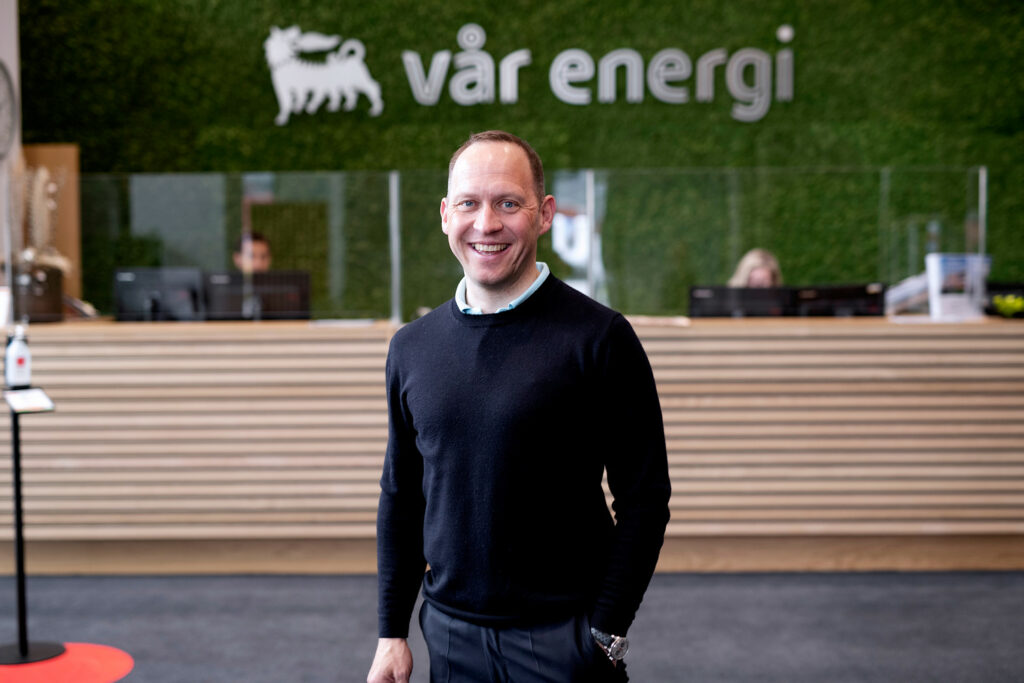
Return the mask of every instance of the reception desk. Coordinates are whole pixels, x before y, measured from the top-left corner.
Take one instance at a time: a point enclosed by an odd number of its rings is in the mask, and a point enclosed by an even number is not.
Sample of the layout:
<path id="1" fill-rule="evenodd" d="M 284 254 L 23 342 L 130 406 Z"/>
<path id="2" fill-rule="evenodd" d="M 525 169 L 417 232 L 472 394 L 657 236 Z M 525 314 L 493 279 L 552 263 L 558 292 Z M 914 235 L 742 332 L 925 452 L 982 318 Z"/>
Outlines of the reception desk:
<path id="1" fill-rule="evenodd" d="M 664 413 L 673 488 L 672 515 L 660 570 L 1024 569 L 1024 323 L 998 320 L 958 324 L 857 319 L 702 320 L 635 318 L 633 322 L 653 364 Z M 53 398 L 57 412 L 21 418 L 27 559 L 30 572 L 373 572 L 376 503 L 387 429 L 383 376 L 388 341 L 394 329 L 390 324 L 69 322 L 31 327 L 35 382 Z M 0 516 L 10 537 L 10 459 L 5 457 L 0 474 Z M 9 427 L 4 424 L 2 449 L 9 454 Z"/>

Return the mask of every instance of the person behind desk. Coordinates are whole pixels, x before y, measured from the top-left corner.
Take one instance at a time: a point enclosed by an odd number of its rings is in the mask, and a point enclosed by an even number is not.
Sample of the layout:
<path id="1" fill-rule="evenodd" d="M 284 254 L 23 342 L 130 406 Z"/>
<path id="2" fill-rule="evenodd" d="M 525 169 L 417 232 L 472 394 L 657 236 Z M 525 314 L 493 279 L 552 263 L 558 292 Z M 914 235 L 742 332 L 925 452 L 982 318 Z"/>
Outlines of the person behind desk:
<path id="1" fill-rule="evenodd" d="M 772 253 L 764 249 L 756 248 L 747 252 L 740 260 L 733 275 L 728 281 L 728 286 L 739 288 L 761 288 L 780 287 L 782 283 L 782 276 L 778 261 Z"/>
<path id="2" fill-rule="evenodd" d="M 451 157 L 447 195 L 440 204 L 442 231 L 465 273 L 451 300 L 398 330 L 392 338 L 386 366 L 389 431 L 378 512 L 379 641 L 368 683 L 408 682 L 413 660 L 406 639 L 418 591 L 425 597 L 419 618 L 429 656 L 430 680 L 454 683 L 594 683 L 625 680 L 626 635 L 655 568 L 669 515 L 670 484 L 660 404 L 650 364 L 634 331 L 623 316 L 569 287 L 536 260 L 538 238 L 552 227 L 556 198 L 544 192 L 543 166 L 535 151 L 522 139 L 497 130 L 474 135 Z M 606 471 L 616 516 L 613 520 L 605 501 L 601 475 Z"/>
<path id="3" fill-rule="evenodd" d="M 272 258 L 271 247 L 268 239 L 259 232 L 244 233 L 236 243 L 233 255 L 234 266 L 244 273 L 266 272 L 270 270 Z"/>
<path id="4" fill-rule="evenodd" d="M 258 232 L 246 232 L 241 235 L 236 243 L 233 255 L 233 261 L 236 268 L 243 273 L 244 278 L 242 295 L 241 314 L 244 319 L 259 320 L 262 316 L 263 305 L 261 299 L 255 292 L 251 276 L 255 273 L 265 273 L 270 270 L 272 258 L 269 240 L 262 234 Z"/>

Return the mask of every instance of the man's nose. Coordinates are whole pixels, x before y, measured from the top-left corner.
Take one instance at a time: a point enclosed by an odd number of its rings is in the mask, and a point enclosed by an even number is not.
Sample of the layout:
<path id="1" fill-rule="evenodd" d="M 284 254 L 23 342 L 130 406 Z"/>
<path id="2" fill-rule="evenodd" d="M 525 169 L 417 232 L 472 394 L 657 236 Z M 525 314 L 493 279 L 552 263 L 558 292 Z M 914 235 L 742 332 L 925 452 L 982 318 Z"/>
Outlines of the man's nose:
<path id="1" fill-rule="evenodd" d="M 485 203 L 481 207 L 476 219 L 474 227 L 481 232 L 495 232 L 502 229 L 500 217 L 491 205 Z"/>

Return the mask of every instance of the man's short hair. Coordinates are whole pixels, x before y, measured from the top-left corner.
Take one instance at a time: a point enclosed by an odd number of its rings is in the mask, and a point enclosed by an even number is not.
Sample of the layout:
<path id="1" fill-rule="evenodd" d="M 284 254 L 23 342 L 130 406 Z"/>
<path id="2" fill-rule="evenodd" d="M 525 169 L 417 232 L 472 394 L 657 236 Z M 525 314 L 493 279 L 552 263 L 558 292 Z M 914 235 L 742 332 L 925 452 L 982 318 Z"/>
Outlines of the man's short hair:
<path id="1" fill-rule="evenodd" d="M 501 130 L 490 130 L 471 135 L 454 153 L 450 160 L 448 173 L 450 182 L 452 171 L 459 156 L 473 144 L 487 142 L 508 143 L 518 146 L 526 153 L 533 178 L 534 190 L 539 202 L 545 197 L 545 185 L 543 165 L 539 156 L 529 143 L 515 135 Z"/>
<path id="2" fill-rule="evenodd" d="M 253 232 L 244 233 L 239 236 L 235 242 L 234 249 L 234 253 L 238 254 L 242 253 L 243 247 L 246 242 L 255 243 L 260 242 L 270 246 L 268 238 L 264 235 L 262 233 L 253 231 Z"/>

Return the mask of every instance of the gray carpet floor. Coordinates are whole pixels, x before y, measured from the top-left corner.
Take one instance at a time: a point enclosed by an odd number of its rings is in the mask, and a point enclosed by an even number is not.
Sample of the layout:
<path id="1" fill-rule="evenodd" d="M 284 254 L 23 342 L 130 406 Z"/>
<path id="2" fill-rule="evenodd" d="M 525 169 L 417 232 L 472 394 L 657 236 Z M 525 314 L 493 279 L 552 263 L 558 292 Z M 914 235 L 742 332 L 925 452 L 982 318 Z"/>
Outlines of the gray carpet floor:
<path id="1" fill-rule="evenodd" d="M 718 681 L 804 682 L 889 681 L 1024 682 L 1024 573 L 970 573 L 734 574 L 660 574 L 655 577 L 632 630 L 629 666 L 633 682 Z M 276 576 L 176 577 L 30 577 L 27 585 L 30 639 L 107 644 L 132 654 L 137 666 L 125 680 L 134 683 L 331 683 L 364 681 L 376 641 L 374 576 Z M 0 644 L 16 642 L 15 585 L 10 577 L 0 579 Z M 423 643 L 414 626 L 415 683 L 427 681 Z"/>

